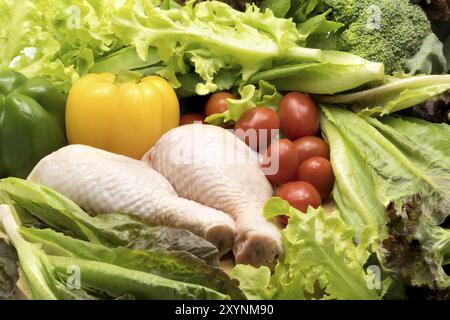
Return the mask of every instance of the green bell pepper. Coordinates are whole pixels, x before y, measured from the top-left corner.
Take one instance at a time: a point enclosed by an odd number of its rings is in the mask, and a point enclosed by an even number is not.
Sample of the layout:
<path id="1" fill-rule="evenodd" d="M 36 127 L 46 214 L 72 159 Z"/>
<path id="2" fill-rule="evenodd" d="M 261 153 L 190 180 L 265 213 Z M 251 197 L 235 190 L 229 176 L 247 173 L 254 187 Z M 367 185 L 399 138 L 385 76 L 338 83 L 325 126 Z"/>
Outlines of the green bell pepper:
<path id="1" fill-rule="evenodd" d="M 1 71 L 0 76 L 0 178 L 10 176 L 25 178 L 41 158 L 66 145 L 65 126 L 65 109 L 66 101 L 64 96 L 49 82 L 42 78 L 32 78 L 28 79 L 23 75 L 14 71 Z"/>

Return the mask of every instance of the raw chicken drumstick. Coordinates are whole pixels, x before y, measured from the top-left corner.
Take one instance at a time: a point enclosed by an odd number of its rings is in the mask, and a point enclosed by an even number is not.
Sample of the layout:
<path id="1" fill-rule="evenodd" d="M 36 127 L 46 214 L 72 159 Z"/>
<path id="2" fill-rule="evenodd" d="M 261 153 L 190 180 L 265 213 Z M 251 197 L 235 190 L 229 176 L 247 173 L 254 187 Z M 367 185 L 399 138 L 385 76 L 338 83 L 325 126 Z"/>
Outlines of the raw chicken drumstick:
<path id="1" fill-rule="evenodd" d="M 216 126 L 193 124 L 176 128 L 165 134 L 150 151 L 144 156 L 143 160 L 149 162 L 152 167 L 168 179 L 180 196 L 220 210 L 230 215 L 236 221 L 237 235 L 234 246 L 234 252 L 237 263 L 250 264 L 254 266 L 271 265 L 282 252 L 281 238 L 279 231 L 275 225 L 267 221 L 262 215 L 262 210 L 265 203 L 273 194 L 273 190 L 270 184 L 260 169 L 257 154 L 231 132 Z"/>
<path id="2" fill-rule="evenodd" d="M 88 211 L 95 213 L 124 212 L 137 215 L 151 223 L 173 227 L 187 229 L 211 242 L 218 247 L 222 254 L 230 250 L 233 245 L 235 234 L 235 223 L 229 216 L 218 210 L 204 206 L 196 202 L 180 198 L 168 181 L 161 175 L 143 162 L 91 147 L 80 145 L 70 145 L 59 150 L 42 159 L 36 166 L 28 178 L 32 181 L 49 187 L 67 196 L 80 206 Z"/>

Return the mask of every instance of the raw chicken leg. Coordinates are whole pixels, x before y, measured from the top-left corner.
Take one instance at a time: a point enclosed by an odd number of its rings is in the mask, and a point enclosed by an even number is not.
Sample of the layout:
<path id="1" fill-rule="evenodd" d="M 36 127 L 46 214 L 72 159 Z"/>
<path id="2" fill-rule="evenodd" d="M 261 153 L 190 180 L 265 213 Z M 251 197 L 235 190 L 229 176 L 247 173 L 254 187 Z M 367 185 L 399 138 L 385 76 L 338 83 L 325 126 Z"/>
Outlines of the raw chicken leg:
<path id="1" fill-rule="evenodd" d="M 272 196 L 273 189 L 259 167 L 257 154 L 233 134 L 225 129 L 215 126 L 194 124 L 182 126 L 174 129 L 164 135 L 143 159 L 168 179 L 179 195 L 225 212 L 234 218 L 237 228 L 237 236 L 234 247 L 234 252 L 237 263 L 250 264 L 254 266 L 269 265 L 282 253 L 282 248 L 280 234 L 277 228 L 262 216 L 262 210 L 266 200 Z"/>
<path id="2" fill-rule="evenodd" d="M 49 187 L 67 196 L 83 208 L 94 213 L 100 213 L 119 212 L 135 214 L 147 221 L 155 224 L 187 229 L 215 244 L 222 254 L 230 250 L 233 245 L 235 234 L 235 223 L 229 216 L 222 212 L 179 197 L 168 181 L 161 175 L 143 162 L 90 147 L 81 145 L 70 145 L 55 152 L 41 160 L 27 179 Z"/>

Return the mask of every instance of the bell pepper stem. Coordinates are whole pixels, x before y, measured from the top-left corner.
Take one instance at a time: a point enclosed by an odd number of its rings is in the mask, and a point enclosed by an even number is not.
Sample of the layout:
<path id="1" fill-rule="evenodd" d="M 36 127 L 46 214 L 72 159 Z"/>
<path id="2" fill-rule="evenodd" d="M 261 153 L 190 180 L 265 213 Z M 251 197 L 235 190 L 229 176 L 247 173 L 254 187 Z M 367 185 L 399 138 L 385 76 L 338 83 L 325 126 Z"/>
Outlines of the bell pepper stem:
<path id="1" fill-rule="evenodd" d="M 138 72 L 129 70 L 121 70 L 117 75 L 115 82 L 116 84 L 127 83 L 139 83 L 142 77 L 142 74 Z"/>

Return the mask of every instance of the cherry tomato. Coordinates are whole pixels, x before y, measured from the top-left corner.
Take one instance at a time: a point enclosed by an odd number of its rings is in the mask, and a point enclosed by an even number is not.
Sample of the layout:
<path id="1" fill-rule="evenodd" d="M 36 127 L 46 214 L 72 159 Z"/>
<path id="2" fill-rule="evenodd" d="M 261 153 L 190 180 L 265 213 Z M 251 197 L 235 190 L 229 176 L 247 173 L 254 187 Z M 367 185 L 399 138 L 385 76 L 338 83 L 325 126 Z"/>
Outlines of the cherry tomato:
<path id="1" fill-rule="evenodd" d="M 323 140 L 317 137 L 313 136 L 306 136 L 308 137 L 303 137 L 294 141 L 294 144 L 298 153 L 299 159 L 300 164 L 309 159 L 315 156 L 319 156 L 325 158 L 329 160 L 330 158 L 330 149 L 328 144 Z"/>
<path id="2" fill-rule="evenodd" d="M 212 94 L 208 100 L 205 107 L 205 114 L 207 117 L 213 114 L 217 113 L 221 113 L 227 110 L 228 108 L 226 101 L 226 99 L 238 99 L 234 95 L 228 92 L 219 92 Z"/>
<path id="3" fill-rule="evenodd" d="M 321 204 L 321 199 L 320 195 L 316 189 L 310 183 L 302 181 L 297 181 L 295 182 L 291 182 L 284 185 L 277 190 L 276 195 L 281 198 L 289 202 L 290 205 L 302 212 L 306 213 L 308 206 L 315 208 L 319 207 Z"/>
<path id="4" fill-rule="evenodd" d="M 312 157 L 301 164 L 298 169 L 297 174 L 297 179 L 299 180 L 308 182 L 314 186 L 318 191 L 323 199 L 327 198 L 331 192 L 333 188 L 334 182 L 334 176 L 332 168 L 330 161 L 322 157 Z"/>
<path id="5" fill-rule="evenodd" d="M 194 113 L 189 113 L 191 114 L 186 114 L 181 116 L 180 119 L 180 125 L 194 124 L 192 123 L 197 122 L 199 122 L 197 121 L 203 122 L 204 120 L 205 119 L 203 115 Z"/>
<path id="6" fill-rule="evenodd" d="M 281 216 L 277 216 L 276 219 L 277 223 L 283 228 L 286 228 L 288 224 L 289 220 L 289 217 L 285 215 L 279 215 Z"/>
<path id="7" fill-rule="evenodd" d="M 264 107 L 255 107 L 245 112 L 238 121 L 235 126 L 235 134 L 254 150 L 265 150 L 270 143 L 273 137 L 275 137 L 280 127 L 280 121 L 277 113 L 272 109 Z M 266 141 L 260 140 L 266 138 Z"/>
<path id="8" fill-rule="evenodd" d="M 281 100 L 279 114 L 281 122 L 281 129 L 287 137 L 294 140 L 306 136 L 314 136 L 318 132 L 319 126 L 319 116 L 317 108 L 312 99 L 307 95 L 296 92 L 290 92 Z"/>
<path id="9" fill-rule="evenodd" d="M 272 143 L 266 151 L 264 155 L 264 161 L 262 166 L 263 170 L 266 174 L 268 180 L 272 183 L 278 185 L 294 180 L 298 166 L 298 156 L 293 143 L 287 139 L 282 139 Z"/>

